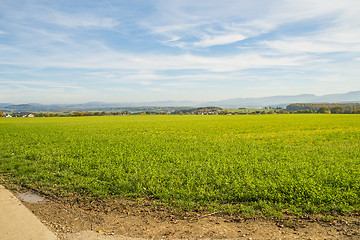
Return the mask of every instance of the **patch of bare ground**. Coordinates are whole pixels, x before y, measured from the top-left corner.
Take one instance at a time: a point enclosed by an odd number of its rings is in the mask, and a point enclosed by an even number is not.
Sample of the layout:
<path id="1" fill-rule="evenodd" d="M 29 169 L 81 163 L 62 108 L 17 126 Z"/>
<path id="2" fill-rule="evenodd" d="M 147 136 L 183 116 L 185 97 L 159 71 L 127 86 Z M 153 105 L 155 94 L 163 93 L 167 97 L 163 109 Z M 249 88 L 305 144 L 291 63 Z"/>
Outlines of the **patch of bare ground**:
<path id="1" fill-rule="evenodd" d="M 239 216 L 205 212 L 180 212 L 161 206 L 152 204 L 153 201 L 144 199 L 135 201 L 123 199 L 100 199 L 92 201 L 82 201 L 63 198 L 65 199 L 49 199 L 40 203 L 24 203 L 38 218 L 62 239 L 75 240 L 90 239 L 308 239 L 360 239 L 360 219 L 359 215 L 347 216 L 334 216 L 326 217 L 318 215 L 295 217 L 285 215 L 282 219 L 246 218 Z"/>

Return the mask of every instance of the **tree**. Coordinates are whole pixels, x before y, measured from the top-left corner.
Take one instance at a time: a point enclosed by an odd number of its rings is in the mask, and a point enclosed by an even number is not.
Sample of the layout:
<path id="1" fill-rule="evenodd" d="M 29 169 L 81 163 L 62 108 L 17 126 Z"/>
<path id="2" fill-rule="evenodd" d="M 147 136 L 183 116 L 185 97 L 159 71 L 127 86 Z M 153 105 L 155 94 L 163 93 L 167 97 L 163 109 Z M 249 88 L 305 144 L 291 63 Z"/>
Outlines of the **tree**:
<path id="1" fill-rule="evenodd" d="M 335 106 L 337 107 L 332 107 L 331 109 L 331 113 L 335 114 L 339 114 L 343 112 L 343 108 L 340 106 Z"/>
<path id="2" fill-rule="evenodd" d="M 318 113 L 330 114 L 332 112 L 326 107 L 321 107 L 318 109 Z"/>
<path id="3" fill-rule="evenodd" d="M 4 112 L 0 111 L 0 117 L 3 117 L 3 113 Z"/>

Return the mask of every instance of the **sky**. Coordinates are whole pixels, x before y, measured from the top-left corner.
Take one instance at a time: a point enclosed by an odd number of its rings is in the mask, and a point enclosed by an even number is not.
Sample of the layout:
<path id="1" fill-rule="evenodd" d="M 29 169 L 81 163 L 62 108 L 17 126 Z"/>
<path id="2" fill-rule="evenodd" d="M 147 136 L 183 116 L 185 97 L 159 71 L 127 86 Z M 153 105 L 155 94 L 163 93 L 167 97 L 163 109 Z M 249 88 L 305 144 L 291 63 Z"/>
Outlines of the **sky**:
<path id="1" fill-rule="evenodd" d="M 59 103 L 165 101 L 170 100 L 213 101 L 234 98 L 259 97 L 281 95 L 314 94 L 319 95 L 360 91 L 360 1 L 356 0 L 199 0 L 65 0 L 58 1 L 40 0 L 1 0 L 0 7 L 0 102 L 17 104 L 28 103 L 54 104 Z"/>

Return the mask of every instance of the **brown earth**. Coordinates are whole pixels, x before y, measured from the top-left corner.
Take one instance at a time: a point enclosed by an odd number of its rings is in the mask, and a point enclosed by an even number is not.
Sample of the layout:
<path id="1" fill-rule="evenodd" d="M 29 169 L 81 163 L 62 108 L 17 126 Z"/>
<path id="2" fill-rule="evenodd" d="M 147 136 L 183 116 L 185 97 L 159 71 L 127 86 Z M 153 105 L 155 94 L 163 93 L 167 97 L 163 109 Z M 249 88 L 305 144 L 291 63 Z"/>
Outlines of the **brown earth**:
<path id="1" fill-rule="evenodd" d="M 346 216 L 323 216 L 317 215 L 296 217 L 285 215 L 282 219 L 246 218 L 239 216 L 205 212 L 178 212 L 162 206 L 151 204 L 154 202 L 146 199 L 135 201 L 123 199 L 106 199 L 90 201 L 82 201 L 71 199 L 56 199 L 52 198 L 39 203 L 24 203 L 38 218 L 62 239 L 72 240 L 79 239 L 360 239 L 360 215 Z"/>

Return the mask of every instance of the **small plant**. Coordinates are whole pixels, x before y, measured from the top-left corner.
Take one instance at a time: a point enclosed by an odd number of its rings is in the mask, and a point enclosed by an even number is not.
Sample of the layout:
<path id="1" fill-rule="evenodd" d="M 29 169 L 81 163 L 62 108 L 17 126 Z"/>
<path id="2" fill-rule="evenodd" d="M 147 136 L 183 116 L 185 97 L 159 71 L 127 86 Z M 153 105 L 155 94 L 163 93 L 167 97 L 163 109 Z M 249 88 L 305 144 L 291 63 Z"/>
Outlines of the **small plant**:
<path id="1" fill-rule="evenodd" d="M 330 222 L 334 221 L 335 217 L 330 215 L 322 215 L 320 219 L 320 221 L 326 222 Z"/>
<path id="2" fill-rule="evenodd" d="M 284 226 L 290 228 L 294 228 L 295 226 L 295 225 L 294 221 L 284 221 L 283 224 Z"/>

